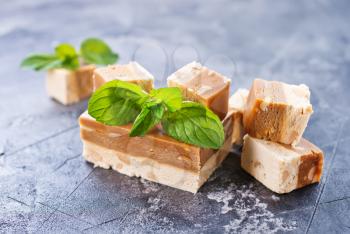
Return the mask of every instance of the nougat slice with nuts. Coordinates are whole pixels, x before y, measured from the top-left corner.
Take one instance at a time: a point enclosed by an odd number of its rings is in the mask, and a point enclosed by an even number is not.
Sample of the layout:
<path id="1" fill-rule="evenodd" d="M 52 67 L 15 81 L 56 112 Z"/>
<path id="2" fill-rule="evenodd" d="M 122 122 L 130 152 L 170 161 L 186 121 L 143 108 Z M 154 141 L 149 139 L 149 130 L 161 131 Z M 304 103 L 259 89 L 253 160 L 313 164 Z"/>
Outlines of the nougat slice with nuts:
<path id="1" fill-rule="evenodd" d="M 232 117 L 229 113 L 222 122 L 224 127 L 225 137 L 224 143 L 220 148 L 216 150 L 204 148 L 180 142 L 169 136 L 165 135 L 160 125 L 155 126 L 150 132 L 143 137 L 130 137 L 131 124 L 120 126 L 108 126 L 98 122 L 86 112 L 79 117 L 80 127 L 80 134 L 83 145 L 83 157 L 89 162 L 93 163 L 95 167 L 110 168 L 126 175 L 140 177 L 155 182 L 194 193 L 205 183 L 210 176 L 229 154 L 231 148 L 232 124 Z"/>
<path id="2" fill-rule="evenodd" d="M 222 119 L 225 117 L 228 111 L 228 104 L 230 84 L 230 80 L 222 75 L 196 62 L 193 62 L 186 65 L 168 77 L 167 82 L 169 87 L 179 87 L 182 91 L 183 96 L 187 100 L 199 102 L 208 107 L 209 108 Z"/>
<path id="3" fill-rule="evenodd" d="M 249 92 L 249 90 L 245 89 L 239 89 L 230 97 L 229 102 L 229 112 L 232 112 L 233 123 L 232 144 L 239 145 L 241 145 L 243 141 L 243 137 L 245 133 L 243 125 L 243 114 Z"/>
<path id="4" fill-rule="evenodd" d="M 310 184 L 319 182 L 322 174 L 324 157 L 322 151 L 317 147 L 305 139 L 303 137 L 296 146 L 285 145 L 255 138 L 245 135 L 243 149 L 242 148 L 241 164 L 242 168 L 275 193 L 287 193 Z"/>
<path id="5" fill-rule="evenodd" d="M 146 69 L 136 62 L 131 62 L 124 65 L 110 65 L 105 67 L 97 68 L 94 73 L 94 86 L 95 90 L 108 81 L 117 80 L 127 81 L 138 85 L 146 91 L 148 92 L 152 90 L 153 86 L 154 78 Z"/>
<path id="6" fill-rule="evenodd" d="M 305 85 L 292 85 L 276 81 L 268 81 L 260 79 L 256 79 L 251 87 L 243 117 L 243 122 L 245 130 L 250 136 L 281 143 L 295 145 L 299 142 L 306 127 L 309 119 L 313 111 L 310 102 L 310 93 L 309 88 Z"/>
<path id="7" fill-rule="evenodd" d="M 73 71 L 66 69 L 60 68 L 52 69 L 47 72 L 46 82 L 46 86 L 47 94 L 54 99 L 65 105 L 69 105 L 80 101 L 89 97 L 93 90 L 93 72 L 95 68 L 95 65 L 85 65 Z"/>

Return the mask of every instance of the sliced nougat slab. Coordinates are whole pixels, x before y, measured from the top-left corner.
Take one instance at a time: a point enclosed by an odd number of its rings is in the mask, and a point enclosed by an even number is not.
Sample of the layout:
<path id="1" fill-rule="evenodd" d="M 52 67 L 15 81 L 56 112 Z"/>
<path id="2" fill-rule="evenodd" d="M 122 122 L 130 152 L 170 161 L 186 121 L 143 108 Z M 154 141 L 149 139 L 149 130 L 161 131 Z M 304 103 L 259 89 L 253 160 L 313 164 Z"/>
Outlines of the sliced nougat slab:
<path id="1" fill-rule="evenodd" d="M 168 77 L 167 82 L 169 87 L 177 87 L 181 88 L 183 96 L 187 100 L 199 102 L 208 107 L 216 114 L 222 119 L 225 117 L 228 111 L 228 104 L 230 84 L 230 80 L 222 75 L 214 71 L 210 70 L 206 67 L 197 62 L 193 62 L 186 65 Z"/>
<path id="2" fill-rule="evenodd" d="M 97 68 L 94 73 L 94 88 L 96 89 L 105 83 L 112 80 L 118 80 L 127 81 L 141 86 L 144 90 L 148 92 L 153 89 L 154 78 L 146 69 L 136 62 L 131 62 L 124 65 L 109 65 L 105 67 Z"/>
<path id="3" fill-rule="evenodd" d="M 47 72 L 46 83 L 46 88 L 48 96 L 53 98 L 61 103 L 65 105 L 73 104 L 89 97 L 93 90 L 93 72 L 96 66 L 92 65 L 84 65 L 74 71 L 69 70 L 61 68 L 57 69 L 52 69 Z"/>
<path id="4" fill-rule="evenodd" d="M 232 125 L 232 117 L 228 115 L 223 121 L 225 136 L 225 141 L 222 147 L 218 150 L 206 149 L 191 145 L 179 142 L 172 138 L 164 134 L 160 126 L 154 128 L 143 137 L 129 137 L 131 125 L 119 126 L 109 126 L 99 123 L 85 112 L 80 117 L 80 133 L 83 144 L 83 155 L 85 159 L 95 165 L 106 169 L 110 168 L 128 176 L 135 176 L 183 190 L 195 193 L 228 155 L 231 147 Z"/>
<path id="5" fill-rule="evenodd" d="M 313 183 L 319 182 L 322 174 L 324 157 L 322 151 L 317 147 L 302 137 L 299 143 L 295 146 L 286 145 L 251 137 L 247 134 L 244 138 L 244 143 L 241 158 L 241 164 L 242 168 L 271 190 L 277 193 L 287 193 Z"/>
<path id="6" fill-rule="evenodd" d="M 232 144 L 241 145 L 243 142 L 243 137 L 245 133 L 243 125 L 243 114 L 249 92 L 249 90 L 245 89 L 239 89 L 230 97 L 229 102 L 229 112 L 232 112 L 233 124 Z"/>
<path id="7" fill-rule="evenodd" d="M 299 142 L 306 127 L 309 119 L 313 111 L 310 102 L 310 93 L 309 88 L 305 85 L 291 85 L 276 81 L 268 81 L 260 79 L 255 79 L 249 93 L 246 107 L 243 118 L 244 128 L 251 136 L 276 142 L 295 145 Z"/>

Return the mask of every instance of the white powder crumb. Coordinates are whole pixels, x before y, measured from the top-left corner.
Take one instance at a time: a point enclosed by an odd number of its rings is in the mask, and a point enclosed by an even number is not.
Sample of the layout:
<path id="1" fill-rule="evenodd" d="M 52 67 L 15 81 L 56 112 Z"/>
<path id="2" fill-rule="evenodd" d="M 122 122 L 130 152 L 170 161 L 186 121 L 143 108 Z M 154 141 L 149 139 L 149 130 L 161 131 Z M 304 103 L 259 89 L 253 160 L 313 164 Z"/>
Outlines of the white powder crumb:
<path id="1" fill-rule="evenodd" d="M 233 199 L 233 198 L 232 194 L 227 193 L 227 191 L 223 191 L 225 192 L 217 192 L 209 193 L 208 196 L 209 199 L 214 200 L 218 202 L 222 202 L 224 204 L 221 209 L 221 214 L 225 214 L 232 210 L 234 208 L 230 207 L 229 206 L 229 201 Z"/>
<path id="2" fill-rule="evenodd" d="M 147 194 L 152 192 L 156 192 L 159 191 L 159 187 L 160 188 L 158 184 L 152 182 L 142 178 L 141 177 L 140 181 L 142 184 L 144 188 L 142 191 L 143 193 Z"/>
<path id="3" fill-rule="evenodd" d="M 281 200 L 280 199 L 278 196 L 274 195 L 271 196 L 272 200 L 277 201 Z"/>
<path id="4" fill-rule="evenodd" d="M 296 221 L 286 221 L 282 218 L 275 217 L 273 213 L 267 209 L 268 205 L 260 201 L 260 200 L 252 189 L 253 185 L 252 183 L 247 186 L 245 185 L 238 187 L 234 184 L 231 183 L 227 188 L 219 191 L 209 193 L 207 196 L 210 199 L 223 204 L 221 208 L 221 214 L 227 214 L 229 211 L 237 213 L 234 219 L 229 221 L 229 223 L 223 226 L 226 233 L 272 233 L 290 231 L 296 229 Z M 272 199 L 279 199 L 279 197 L 273 195 Z"/>
<path id="5" fill-rule="evenodd" d="M 149 202 L 150 206 L 148 209 L 150 211 L 155 211 L 159 209 L 160 209 L 160 198 L 156 197 L 152 198 L 153 197 L 150 197 L 147 202 L 148 204 Z"/>

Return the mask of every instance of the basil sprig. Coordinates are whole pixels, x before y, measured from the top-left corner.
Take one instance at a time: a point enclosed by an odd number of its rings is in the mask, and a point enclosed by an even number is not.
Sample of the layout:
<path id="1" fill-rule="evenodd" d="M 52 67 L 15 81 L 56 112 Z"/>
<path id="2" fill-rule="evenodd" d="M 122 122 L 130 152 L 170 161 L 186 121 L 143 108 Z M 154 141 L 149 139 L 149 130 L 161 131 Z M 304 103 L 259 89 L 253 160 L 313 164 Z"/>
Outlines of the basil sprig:
<path id="1" fill-rule="evenodd" d="M 191 102 L 182 100 L 181 90 L 175 87 L 152 90 L 149 94 L 144 91 L 137 85 L 123 81 L 115 80 L 106 83 L 97 90 L 92 96 L 88 105 L 88 113 L 99 122 L 109 125 L 122 125 L 133 122 L 133 125 L 129 135 L 132 137 L 139 136 L 143 136 L 156 125 L 161 123 L 165 133 L 179 141 L 205 148 L 217 149 L 221 147 L 224 141 L 224 133 L 223 126 L 220 120 L 211 110 L 199 103 Z"/>
<path id="2" fill-rule="evenodd" d="M 21 63 L 21 67 L 32 69 L 36 71 L 53 69 L 54 68 L 63 68 L 71 70 L 77 69 L 80 65 L 79 61 L 83 61 L 83 63 L 88 64 L 105 65 L 114 64 L 118 59 L 118 54 L 114 53 L 106 43 L 99 39 L 95 38 L 88 38 L 81 43 L 80 49 L 80 53 L 77 52 L 73 46 L 67 43 L 60 44 L 55 48 L 55 52 L 52 54 L 36 54 L 26 57 Z"/>

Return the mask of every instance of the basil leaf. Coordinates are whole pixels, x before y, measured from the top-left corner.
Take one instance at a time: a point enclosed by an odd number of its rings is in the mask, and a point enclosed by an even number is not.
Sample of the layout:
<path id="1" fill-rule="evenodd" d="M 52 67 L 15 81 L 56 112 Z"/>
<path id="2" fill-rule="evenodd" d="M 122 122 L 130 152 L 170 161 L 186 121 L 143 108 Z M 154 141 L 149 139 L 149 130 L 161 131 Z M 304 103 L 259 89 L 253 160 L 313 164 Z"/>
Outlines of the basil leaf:
<path id="1" fill-rule="evenodd" d="M 33 55 L 26 58 L 21 62 L 21 67 L 29 68 L 33 69 L 37 71 L 42 70 L 46 70 L 54 68 L 57 68 L 62 66 L 62 62 L 59 57 L 55 55 L 43 54 L 36 54 L 38 55 Z"/>
<path id="2" fill-rule="evenodd" d="M 124 125 L 133 121 L 141 111 L 143 103 L 148 99 L 148 94 L 143 91 L 140 87 L 134 84 L 123 81 L 117 80 L 113 80 L 102 85 L 92 96 L 89 101 L 88 106 L 88 113 L 98 121 L 107 125 Z"/>
<path id="3" fill-rule="evenodd" d="M 173 112 L 181 108 L 182 102 L 182 96 L 181 91 L 179 88 L 175 87 L 169 87 L 167 88 L 161 88 L 152 90 L 150 93 L 151 96 L 161 100 L 163 101 L 169 111 Z"/>
<path id="4" fill-rule="evenodd" d="M 148 102 L 144 107 L 141 112 L 137 117 L 134 123 L 130 133 L 129 136 L 133 137 L 136 136 L 143 136 L 153 127 L 157 124 L 159 123 L 163 116 L 165 110 L 164 106 L 160 103 L 154 102 Z"/>
<path id="5" fill-rule="evenodd" d="M 174 112 L 166 112 L 163 118 L 162 122 L 162 126 L 165 132 L 170 136 L 180 141 L 198 146 L 205 148 L 210 148 L 217 149 L 221 147 L 224 142 L 224 133 L 223 126 L 219 118 L 210 110 L 201 104 L 193 102 L 182 102 L 182 108 Z"/>
<path id="6" fill-rule="evenodd" d="M 65 43 L 58 45 L 55 49 L 56 54 L 62 61 L 62 68 L 73 70 L 77 69 L 79 66 L 79 62 L 78 55 L 74 47 L 69 44 Z"/>
<path id="7" fill-rule="evenodd" d="M 86 63 L 89 63 L 101 65 L 105 65 L 114 64 L 118 59 L 118 54 L 114 53 L 106 43 L 99 39 L 95 38 L 89 38 L 82 42 L 80 50 L 83 58 Z"/>

